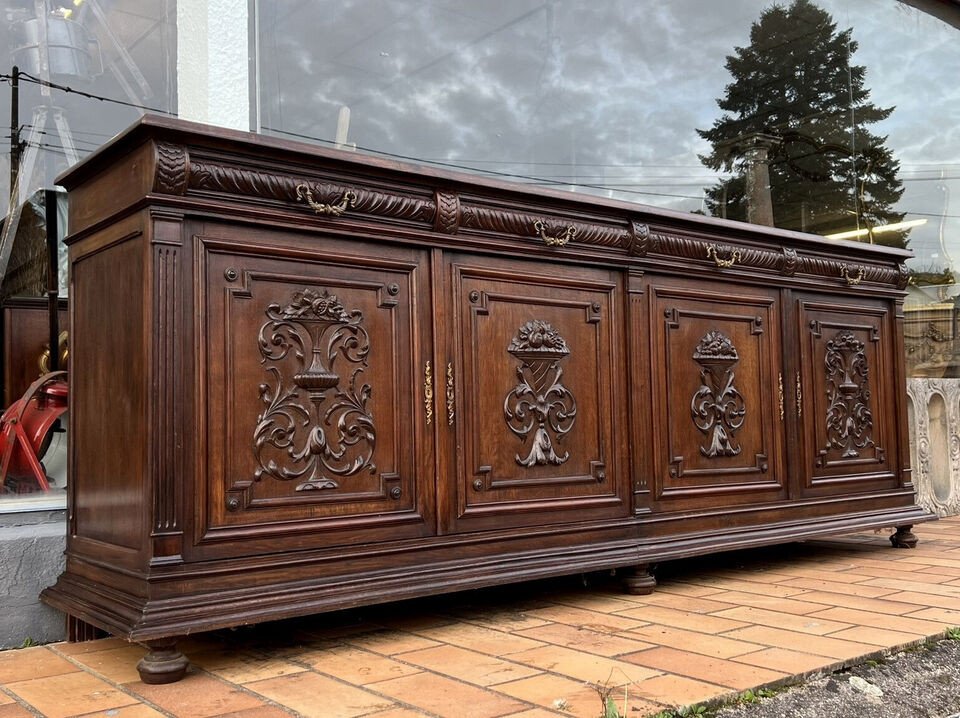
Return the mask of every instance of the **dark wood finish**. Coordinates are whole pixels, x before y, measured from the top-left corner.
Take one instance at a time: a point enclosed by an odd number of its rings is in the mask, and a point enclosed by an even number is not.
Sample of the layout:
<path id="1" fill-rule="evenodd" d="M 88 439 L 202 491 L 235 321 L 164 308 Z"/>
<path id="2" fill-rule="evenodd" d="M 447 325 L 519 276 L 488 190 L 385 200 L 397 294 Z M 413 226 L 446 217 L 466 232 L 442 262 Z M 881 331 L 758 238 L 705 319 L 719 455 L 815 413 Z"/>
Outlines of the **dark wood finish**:
<path id="1" fill-rule="evenodd" d="M 167 665 L 175 637 L 203 630 L 547 576 L 632 567 L 626 590 L 652 591 L 656 561 L 861 529 L 912 525 L 933 517 L 915 506 L 906 446 L 902 327 L 906 252 L 502 183 L 164 119 L 147 118 L 60 179 L 71 193 L 72 318 L 78 340 L 73 348 L 70 516 L 66 571 L 43 599 L 83 621 L 141 643 L 160 640 L 147 664 Z"/>
<path id="2" fill-rule="evenodd" d="M 25 298 L 7 299 L 2 306 L 3 348 L 3 407 L 8 406 L 21 397 L 33 381 L 41 375 L 40 359 L 49 345 L 49 307 L 47 298 Z M 62 330 L 66 330 L 68 321 L 66 300 L 59 300 L 59 323 Z"/>
<path id="3" fill-rule="evenodd" d="M 177 648 L 177 638 L 172 637 L 147 641 L 142 644 L 148 649 L 148 653 L 138 662 L 137 669 L 142 682 L 148 684 L 166 684 L 176 682 L 183 678 L 189 666 L 189 662 L 186 658 Z"/>

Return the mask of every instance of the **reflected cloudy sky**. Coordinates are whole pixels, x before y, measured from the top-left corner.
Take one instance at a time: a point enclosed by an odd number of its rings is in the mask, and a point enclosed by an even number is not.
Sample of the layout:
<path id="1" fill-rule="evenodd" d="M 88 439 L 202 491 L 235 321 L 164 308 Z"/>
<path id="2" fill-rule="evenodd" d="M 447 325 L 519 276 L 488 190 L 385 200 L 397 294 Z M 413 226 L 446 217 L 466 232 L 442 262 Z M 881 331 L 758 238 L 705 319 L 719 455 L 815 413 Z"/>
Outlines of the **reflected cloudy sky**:
<path id="1" fill-rule="evenodd" d="M 716 177 L 696 159 L 709 148 L 694 130 L 708 128 L 720 113 L 716 103 L 730 79 L 723 62 L 736 46 L 748 45 L 750 26 L 770 3 L 754 0 L 432 0 L 260 0 L 261 123 L 266 133 L 294 133 L 332 142 L 341 106 L 351 110 L 348 141 L 363 148 L 506 174 L 520 181 L 536 181 L 687 211 L 701 209 L 704 190 Z M 822 0 L 818 4 L 832 14 L 840 29 L 851 27 L 859 48 L 853 61 L 867 67 L 866 83 L 877 106 L 897 106 L 890 118 L 870 129 L 884 136 L 899 161 L 906 190 L 898 208 L 929 223 L 912 231 L 909 246 L 921 255 L 914 265 L 926 268 L 945 264 L 940 235 L 960 266 L 960 179 L 960 148 L 960 29 L 897 0 Z M 70 83 L 98 94 L 170 111 L 176 109 L 176 0 L 98 0 L 111 30 L 148 81 L 150 92 L 132 97 L 115 75 L 130 72 L 108 34 L 89 10 L 82 10 L 79 19 L 99 41 L 108 70 L 88 83 Z M 54 102 L 65 109 L 81 156 L 136 119 L 136 109 L 54 93 Z M 36 177 L 48 180 L 67 167 L 59 137 L 51 125 L 40 138 L 45 165 Z M 34 86 L 23 86 L 21 122 L 29 126 L 31 108 L 43 102 Z M 0 37 L 0 51 L 12 65 L 11 13 L 7 12 Z M 0 86 L 0 117 L 9 118 L 9 84 Z M 909 0 L 913 3 L 934 2 L 960 25 L 960 11 L 935 0 Z M 8 151 L 0 159 L 0 188 L 6 190 Z M 7 0 L 2 8 L 33 8 L 33 2 Z"/>
<path id="2" fill-rule="evenodd" d="M 669 3 L 631 0 L 519 0 L 484 2 L 465 0 L 360 0 L 317 3 L 304 1 L 265 4 L 262 10 L 262 122 L 265 132 L 287 132 L 333 141 L 341 106 L 351 110 L 349 140 L 362 148 L 504 173 L 526 182 L 534 178 L 589 192 L 688 211 L 702 208 L 703 190 L 715 176 L 696 159 L 710 148 L 694 130 L 708 128 L 720 113 L 716 104 L 730 78 L 723 62 L 736 46 L 748 45 L 750 26 L 770 3 L 751 0 L 675 0 Z M 900 160 L 905 191 L 898 209 L 934 215 L 911 235 L 911 248 L 925 256 L 917 261 L 941 265 L 940 232 L 956 237 L 956 260 L 960 260 L 960 182 L 939 179 L 960 176 L 960 31 L 943 21 L 895 0 L 824 0 L 818 4 L 832 14 L 840 30 L 851 26 L 859 48 L 853 62 L 867 67 L 866 83 L 877 106 L 897 106 L 891 118 L 873 127 Z M 323 18 L 322 29 L 304 17 Z M 945 204 L 951 217 L 940 227 Z"/>

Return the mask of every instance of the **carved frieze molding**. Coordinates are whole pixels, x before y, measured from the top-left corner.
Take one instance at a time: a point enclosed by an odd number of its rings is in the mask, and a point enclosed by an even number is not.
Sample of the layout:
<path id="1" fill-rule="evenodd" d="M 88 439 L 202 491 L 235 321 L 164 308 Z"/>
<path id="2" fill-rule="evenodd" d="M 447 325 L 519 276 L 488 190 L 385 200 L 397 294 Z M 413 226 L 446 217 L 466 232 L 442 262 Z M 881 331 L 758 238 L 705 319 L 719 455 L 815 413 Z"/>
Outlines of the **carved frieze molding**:
<path id="1" fill-rule="evenodd" d="M 896 267 L 880 267 L 872 265 L 818 257 L 802 256 L 800 260 L 800 271 L 804 273 L 833 279 L 854 286 L 864 282 L 895 286 L 901 289 L 907 286 L 902 282 L 906 269 L 902 264 Z"/>
<path id="2" fill-rule="evenodd" d="M 185 146 L 161 142 L 156 145 L 157 158 L 156 171 L 154 179 L 154 191 L 168 194 L 181 195 L 185 194 L 188 186 L 189 160 Z"/>
<path id="3" fill-rule="evenodd" d="M 908 399 L 912 408 L 909 431 L 913 477 L 917 492 L 917 504 L 941 516 L 960 515 L 960 379 L 926 378 L 909 377 L 907 381 Z"/>
<path id="4" fill-rule="evenodd" d="M 621 227 L 576 221 L 551 217 L 542 213 L 536 214 L 462 203 L 461 227 L 465 228 L 503 233 L 535 238 L 543 236 L 575 238 L 577 243 L 611 247 L 623 247 L 628 239 L 628 230 Z M 567 242 L 556 242 L 561 245 Z"/>

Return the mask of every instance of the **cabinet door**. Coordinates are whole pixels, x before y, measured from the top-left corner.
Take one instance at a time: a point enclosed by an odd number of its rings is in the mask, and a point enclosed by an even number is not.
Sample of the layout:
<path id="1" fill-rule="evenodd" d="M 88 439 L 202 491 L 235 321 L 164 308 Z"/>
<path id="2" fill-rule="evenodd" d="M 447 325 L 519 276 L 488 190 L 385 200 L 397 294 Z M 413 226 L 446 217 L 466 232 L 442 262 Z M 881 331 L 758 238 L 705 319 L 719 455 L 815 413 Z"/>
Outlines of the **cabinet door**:
<path id="1" fill-rule="evenodd" d="M 783 405 L 780 392 L 781 351 L 779 293 L 762 289 L 683 279 L 653 277 L 648 279 L 651 390 L 653 397 L 653 500 L 667 503 L 661 507 L 711 507 L 786 497 L 787 483 L 783 463 Z"/>
<path id="2" fill-rule="evenodd" d="M 801 489 L 805 495 L 866 490 L 896 485 L 895 466 L 896 366 L 893 360 L 894 323 L 889 303 L 878 300 L 849 300 L 806 295 L 796 298 L 796 317 L 800 349 L 793 379 L 801 441 L 798 465 L 801 472 Z"/>
<path id="3" fill-rule="evenodd" d="M 610 271 L 454 256 L 446 263 L 453 305 L 453 338 L 448 411 L 445 417 L 456 445 L 449 458 L 455 465 L 456 493 L 447 497 L 447 529 L 460 530 L 583 520 L 627 515 L 624 485 L 627 468 L 620 463 L 627 430 L 621 407 L 623 356 L 618 326 L 621 297 L 618 275 Z"/>
<path id="4" fill-rule="evenodd" d="M 212 228 L 221 238 L 198 238 L 201 320 L 199 330 L 202 380 L 200 454 L 203 459 L 198 540 L 209 551 L 242 549 L 241 542 L 268 542 L 271 549 L 375 541 L 432 533 L 432 447 L 420 402 L 423 348 L 431 344 L 424 254 L 391 246 Z M 427 319 L 415 316 L 419 305 Z"/>

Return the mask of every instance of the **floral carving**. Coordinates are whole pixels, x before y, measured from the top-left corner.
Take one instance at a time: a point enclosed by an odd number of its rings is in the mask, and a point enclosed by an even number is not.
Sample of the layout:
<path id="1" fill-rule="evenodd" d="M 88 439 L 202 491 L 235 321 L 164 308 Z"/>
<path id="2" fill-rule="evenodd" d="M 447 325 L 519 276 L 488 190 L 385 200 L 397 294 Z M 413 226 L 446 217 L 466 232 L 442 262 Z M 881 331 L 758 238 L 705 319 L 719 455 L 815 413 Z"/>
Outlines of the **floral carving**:
<path id="1" fill-rule="evenodd" d="M 873 445 L 872 433 L 873 421 L 869 406 L 870 392 L 868 385 L 868 366 L 863 344 L 850 330 L 843 330 L 827 343 L 825 361 L 828 407 L 826 420 L 827 428 L 827 450 L 833 449 L 842 450 L 842 458 L 846 459 L 860 457 L 860 450 Z"/>
<path id="2" fill-rule="evenodd" d="M 700 447 L 701 455 L 711 458 L 722 456 L 737 456 L 743 449 L 735 443 L 734 435 L 744 422 L 746 410 L 742 395 L 733 385 L 735 377 L 732 367 L 738 362 L 739 356 L 731 340 L 720 331 L 710 331 L 700 341 L 692 357 L 701 367 L 701 385 L 691 400 L 691 413 L 694 425 L 709 438 L 708 444 Z"/>
<path id="3" fill-rule="evenodd" d="M 562 372 L 560 361 L 570 353 L 565 340 L 548 322 L 535 319 L 522 326 L 507 348 L 508 352 L 521 361 L 517 371 L 520 382 L 504 399 L 504 413 L 507 425 L 523 442 L 534 432 L 532 445 L 526 457 L 515 456 L 516 462 L 523 466 L 562 464 L 569 459 L 569 451 L 560 456 L 555 451 L 551 432 L 558 441 L 572 429 L 577 414 L 575 398 L 561 382 Z"/>
<path id="4" fill-rule="evenodd" d="M 268 319 L 259 331 L 259 352 L 270 379 L 258 388 L 265 408 L 258 418 L 254 436 L 254 446 L 258 464 L 254 479 L 259 481 L 266 475 L 282 481 L 298 480 L 297 491 L 340 488 L 339 478 L 377 469 L 372 461 L 376 438 L 373 418 L 367 406 L 371 393 L 371 386 L 363 381 L 370 349 L 369 337 L 360 310 L 347 311 L 335 294 L 307 289 L 296 292 L 286 307 L 270 303 L 265 312 Z M 298 370 L 292 377 L 281 371 L 281 364 L 291 353 Z"/>

